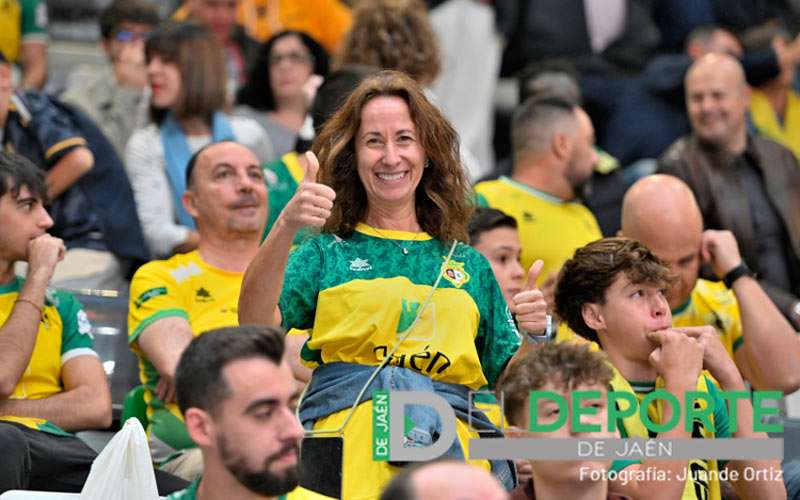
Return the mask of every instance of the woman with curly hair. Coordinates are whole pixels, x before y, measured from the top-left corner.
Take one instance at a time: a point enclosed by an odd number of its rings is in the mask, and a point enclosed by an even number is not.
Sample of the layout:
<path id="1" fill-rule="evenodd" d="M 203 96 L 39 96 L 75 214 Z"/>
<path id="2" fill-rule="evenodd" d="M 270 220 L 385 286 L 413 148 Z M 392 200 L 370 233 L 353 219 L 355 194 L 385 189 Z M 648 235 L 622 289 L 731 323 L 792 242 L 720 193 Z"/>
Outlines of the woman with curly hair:
<path id="1" fill-rule="evenodd" d="M 299 132 L 305 120 L 309 105 L 309 97 L 303 89 L 314 75 L 325 76 L 328 71 L 328 56 L 324 49 L 312 38 L 304 32 L 287 30 L 273 36 L 261 49 L 245 86 L 238 91 L 236 113 L 253 118 L 263 127 L 275 147 L 275 153 L 278 158 L 293 150 Z"/>
<path id="2" fill-rule="evenodd" d="M 383 69 L 400 71 L 408 75 L 425 88 L 426 96 L 441 109 L 440 103 L 430 88 L 439 75 L 442 65 L 442 54 L 437 37 L 430 22 L 425 4 L 420 0 L 360 0 L 355 10 L 353 25 L 345 40 L 339 62 L 343 64 L 358 64 L 372 66 Z M 487 165 L 481 165 L 469 149 L 462 146 L 460 150 L 462 163 L 468 174 L 471 181 L 476 181 L 488 173 L 486 169 Z M 459 135 L 464 138 L 463 130 L 458 130 Z"/>
<path id="3" fill-rule="evenodd" d="M 500 289 L 486 260 L 466 243 L 470 188 L 460 163 L 457 136 L 452 127 L 411 78 L 396 71 L 384 71 L 362 81 L 314 140 L 313 153 L 307 153 L 309 167 L 304 180 L 278 219 L 245 275 L 239 306 L 240 323 L 263 323 L 310 331 L 301 351 L 301 359 L 315 368 L 299 413 L 306 429 L 342 431 L 344 445 L 341 489 L 326 490 L 328 495 L 346 498 L 375 498 L 398 469 L 388 462 L 373 461 L 370 451 L 371 390 L 395 388 L 435 392 L 447 398 L 460 418 L 456 423 L 458 436 L 447 456 L 465 458 L 466 439 L 477 436 L 464 421 L 472 410 L 473 424 L 497 431 L 488 419 L 469 404 L 468 391 L 492 386 L 520 346 L 518 333 Z M 546 304 L 539 290 L 529 289 L 515 296 L 512 308 L 523 331 L 538 332 L 545 328 Z M 441 428 L 425 409 L 411 417 L 418 424 L 406 437 L 413 446 L 426 446 Z M 513 486 L 513 475 L 506 461 L 481 462 L 509 487 Z M 307 226 L 321 228 L 321 232 L 289 254 L 296 233 Z M 313 473 L 323 464 L 306 464 Z"/>
<path id="4" fill-rule="evenodd" d="M 429 86 L 439 74 L 441 63 L 441 56 L 438 41 L 428 18 L 427 8 L 421 0 L 361 0 L 354 12 L 353 25 L 345 40 L 341 57 L 342 64 L 359 64 L 400 71 L 404 72 L 423 86 Z"/>

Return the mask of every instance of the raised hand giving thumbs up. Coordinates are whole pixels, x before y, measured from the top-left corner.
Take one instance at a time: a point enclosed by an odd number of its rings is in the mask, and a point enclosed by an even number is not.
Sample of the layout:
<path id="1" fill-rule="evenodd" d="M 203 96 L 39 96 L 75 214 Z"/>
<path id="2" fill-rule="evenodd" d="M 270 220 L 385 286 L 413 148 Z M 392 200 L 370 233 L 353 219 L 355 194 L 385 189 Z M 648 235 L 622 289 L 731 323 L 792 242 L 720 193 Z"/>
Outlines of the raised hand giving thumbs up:
<path id="1" fill-rule="evenodd" d="M 547 303 L 541 290 L 537 288 L 536 282 L 544 265 L 543 260 L 537 260 L 532 265 L 528 272 L 528 280 L 524 289 L 513 297 L 513 302 L 510 306 L 511 311 L 515 314 L 518 326 L 523 332 L 531 334 L 541 334 L 547 330 Z"/>
<path id="2" fill-rule="evenodd" d="M 319 163 L 317 157 L 309 150 L 304 154 L 308 164 L 304 178 L 298 187 L 294 195 L 282 212 L 281 217 L 286 225 L 295 231 L 307 226 L 316 227 L 322 227 L 330 216 L 336 192 L 330 187 L 316 182 L 319 169 Z"/>

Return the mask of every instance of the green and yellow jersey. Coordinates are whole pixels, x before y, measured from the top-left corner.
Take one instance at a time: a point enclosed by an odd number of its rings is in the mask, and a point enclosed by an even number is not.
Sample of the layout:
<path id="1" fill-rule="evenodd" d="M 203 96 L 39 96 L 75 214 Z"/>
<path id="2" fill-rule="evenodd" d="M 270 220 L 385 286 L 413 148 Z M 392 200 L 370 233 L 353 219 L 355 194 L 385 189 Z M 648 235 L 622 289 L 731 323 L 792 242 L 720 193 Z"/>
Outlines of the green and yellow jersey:
<path id="1" fill-rule="evenodd" d="M 717 332 L 722 343 L 733 359 L 736 350 L 744 343 L 739 307 L 735 294 L 722 283 L 698 279 L 694 288 L 686 303 L 672 311 L 673 321 L 673 326 L 678 327 L 698 326 L 709 325 L 714 327 Z"/>
<path id="2" fill-rule="evenodd" d="M 139 359 L 140 378 L 145 388 L 145 400 L 148 405 L 149 429 L 153 454 L 155 460 L 162 460 L 175 451 L 195 446 L 186 431 L 180 411 L 175 403 L 165 403 L 156 397 L 155 390 L 159 380 L 159 373 L 141 351 L 137 341 L 143 330 L 160 319 L 171 317 L 179 317 L 187 320 L 195 337 L 210 329 L 238 325 L 238 302 L 243 274 L 225 271 L 205 263 L 197 251 L 175 255 L 169 259 L 147 263 L 136 272 L 131 283 L 128 323 L 129 343 Z"/>
<path id="3" fill-rule="evenodd" d="M 35 344 L 29 363 L 8 399 L 34 400 L 48 398 L 64 391 L 61 377 L 62 367 L 69 361 L 81 356 L 97 356 L 92 348 L 91 325 L 80 303 L 69 292 L 48 290 L 46 296 Z M 6 322 L 13 309 L 21 288 L 24 282 L 23 278 L 16 278 L 13 282 L 0 286 L 0 326 Z M 30 428 L 58 435 L 70 435 L 52 423 L 44 419 L 0 414 L 0 420 L 20 423 Z"/>
<path id="4" fill-rule="evenodd" d="M 310 337 L 301 354 L 305 362 L 316 363 L 343 362 L 378 365 L 410 326 L 433 285 L 451 247 L 423 233 L 381 230 L 360 223 L 351 237 L 344 239 L 328 234 L 322 234 L 303 243 L 289 258 L 280 305 L 285 328 L 309 329 Z M 437 380 L 478 389 L 493 385 L 520 343 L 520 337 L 489 265 L 483 256 L 467 245 L 459 243 L 427 308 L 423 311 L 418 323 L 393 357 L 391 364 L 411 369 Z M 371 447 L 372 400 L 358 405 L 344 432 L 344 466 L 342 482 L 342 498 L 376 498 L 399 469 L 386 462 L 373 462 Z M 350 410 L 343 410 L 317 420 L 314 429 L 335 429 L 342 425 Z M 468 450 L 467 439 L 479 437 L 459 420 L 455 425 L 463 450 Z M 486 470 L 491 469 L 487 461 L 470 461 Z"/>
<path id="5" fill-rule="evenodd" d="M 727 462 L 710 459 L 693 459 L 688 461 L 688 468 L 690 472 L 687 477 L 681 500 L 720 500 L 721 496 L 718 472 Z M 714 404 L 713 411 L 708 417 L 714 428 L 708 428 L 701 419 L 697 418 L 693 421 L 692 439 L 731 438 L 729 417 L 724 400 L 707 371 L 703 372 L 698 379 L 696 391 L 708 393 Z M 640 405 L 644 397 L 654 390 L 664 388 L 663 380 L 659 377 L 654 381 L 636 382 L 627 380 L 612 366 L 614 374 L 611 384 L 613 390 L 634 393 Z M 622 438 L 656 438 L 656 434 L 647 430 L 637 411 L 631 416 L 618 420 L 617 424 Z M 665 400 L 657 399 L 646 408 L 650 419 L 653 423 L 662 423 Z M 641 460 L 617 460 L 612 463 L 611 470 L 619 471 L 633 464 L 641 464 Z M 707 407 L 707 401 L 699 399 L 693 404 L 698 411 Z M 620 401 L 623 410 L 627 408 L 627 403 Z"/>
<path id="6" fill-rule="evenodd" d="M 284 328 L 310 329 L 310 337 L 302 352 L 303 361 L 312 363 L 345 362 L 376 366 L 393 347 L 398 337 L 409 328 L 436 279 L 450 247 L 424 233 L 378 230 L 360 223 L 352 237 L 345 240 L 326 233 L 307 241 L 290 255 L 280 305 Z M 411 369 L 441 381 L 478 389 L 494 383 L 508 360 L 518 349 L 520 338 L 489 264 L 481 254 L 460 242 L 429 305 L 424 311 L 417 326 L 395 355 L 393 364 Z"/>
<path id="7" fill-rule="evenodd" d="M 522 248 L 521 263 L 524 269 L 529 269 L 535 260 L 542 258 L 544 265 L 538 281 L 540 285 L 550 273 L 557 273 L 565 261 L 573 256 L 574 250 L 603 237 L 594 215 L 582 203 L 565 201 L 504 176 L 496 180 L 481 182 L 475 186 L 479 204 L 498 209 L 511 216 L 517 221 L 520 241 Z"/>

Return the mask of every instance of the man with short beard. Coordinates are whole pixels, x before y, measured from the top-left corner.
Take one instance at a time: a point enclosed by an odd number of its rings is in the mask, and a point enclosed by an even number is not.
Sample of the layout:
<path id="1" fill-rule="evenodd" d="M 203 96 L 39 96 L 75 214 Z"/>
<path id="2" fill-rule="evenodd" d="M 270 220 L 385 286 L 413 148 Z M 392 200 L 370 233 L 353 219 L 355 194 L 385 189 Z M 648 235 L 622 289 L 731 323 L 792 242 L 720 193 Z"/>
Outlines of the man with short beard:
<path id="1" fill-rule="evenodd" d="M 284 359 L 284 334 L 280 329 L 251 325 L 212 330 L 193 340 L 180 358 L 175 380 L 178 403 L 184 416 L 188 433 L 203 453 L 204 475 L 189 487 L 168 497 L 173 500 L 256 499 L 275 497 L 289 500 L 302 497 L 309 492 L 297 487 L 299 476 L 299 445 L 304 432 L 294 412 L 299 398 L 290 366 Z"/>
<path id="2" fill-rule="evenodd" d="M 593 214 L 579 200 L 583 186 L 590 178 L 598 159 L 594 146 L 595 136 L 592 122 L 583 109 L 571 102 L 560 98 L 539 98 L 533 97 L 524 102 L 515 112 L 512 121 L 513 169 L 512 176 L 478 183 L 475 188 L 479 196 L 479 203 L 502 211 L 516 219 L 522 248 L 521 266 L 528 270 L 535 260 L 542 259 L 544 264 L 539 280 L 544 289 L 552 289 L 556 273 L 577 248 L 602 237 L 601 231 Z"/>
<path id="3" fill-rule="evenodd" d="M 743 260 L 757 276 L 760 285 L 796 329 L 800 329 L 800 164 L 790 150 L 768 139 L 749 132 L 747 116 L 750 93 L 740 62 L 728 55 L 711 53 L 693 63 L 685 76 L 686 106 L 693 133 L 677 140 L 659 160 L 659 171 L 682 179 L 691 187 L 700 209 L 707 229 L 731 231 L 735 237 Z"/>
<path id="4" fill-rule="evenodd" d="M 187 165 L 187 190 L 183 196 L 184 207 L 196 222 L 199 239 L 198 250 L 146 264 L 137 271 L 131 283 L 128 326 L 130 346 L 139 358 L 149 421 L 148 435 L 153 459 L 161 468 L 190 481 L 202 474 L 202 457 L 186 430 L 174 396 L 175 370 L 182 352 L 194 337 L 209 329 L 238 325 L 237 306 L 244 270 L 257 251 L 267 215 L 267 193 L 261 167 L 252 151 L 234 142 L 220 142 L 208 145 L 197 152 Z"/>

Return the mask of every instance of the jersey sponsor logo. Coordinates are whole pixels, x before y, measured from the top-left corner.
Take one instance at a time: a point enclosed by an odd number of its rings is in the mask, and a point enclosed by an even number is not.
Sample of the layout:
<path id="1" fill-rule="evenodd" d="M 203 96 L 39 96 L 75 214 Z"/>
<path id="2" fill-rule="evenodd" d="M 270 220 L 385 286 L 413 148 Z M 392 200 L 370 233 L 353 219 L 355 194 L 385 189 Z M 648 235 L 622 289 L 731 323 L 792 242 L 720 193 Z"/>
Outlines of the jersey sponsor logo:
<path id="1" fill-rule="evenodd" d="M 201 286 L 201 287 L 196 290 L 195 301 L 200 302 L 210 302 L 214 300 L 209 291 L 205 288 Z"/>
<path id="2" fill-rule="evenodd" d="M 725 334 L 726 328 L 722 318 L 713 310 L 709 315 L 704 318 L 705 324 L 712 325 L 716 329 L 718 334 L 722 336 Z"/>
<path id="3" fill-rule="evenodd" d="M 154 287 L 156 288 L 151 288 L 141 293 L 137 299 L 134 302 L 135 307 L 138 309 L 146 302 L 151 299 L 155 297 L 167 294 L 167 287 Z"/>
<path id="4" fill-rule="evenodd" d="M 349 267 L 351 271 L 360 272 L 368 271 L 372 270 L 372 266 L 367 259 L 355 258 L 357 259 L 352 260 Z"/>
<path id="5" fill-rule="evenodd" d="M 427 332 L 416 327 L 418 331 L 413 335 L 408 336 L 408 340 L 415 341 L 430 341 L 436 338 L 437 334 L 437 325 L 436 304 L 431 302 L 426 309 L 422 312 L 418 323 L 424 321 L 429 327 L 431 331 Z M 403 334 L 411 328 L 420 312 L 421 303 L 419 302 L 401 299 L 401 311 L 396 330 L 398 336 Z"/>
<path id="6" fill-rule="evenodd" d="M 50 317 L 50 313 L 49 313 L 47 308 L 45 308 L 42 313 L 42 317 L 40 321 L 40 322 L 42 326 L 45 330 L 49 330 L 51 325 Z M 49 306 L 47 307 L 51 307 L 53 306 Z"/>
<path id="7" fill-rule="evenodd" d="M 396 330 L 396 333 L 401 334 L 408 330 L 414 322 L 421 304 L 418 302 L 412 302 L 402 299 L 401 306 L 401 313 Z"/>
<path id="8" fill-rule="evenodd" d="M 92 326 L 85 311 L 81 309 L 77 311 L 76 316 L 78 332 L 83 335 L 88 335 L 92 338 L 91 330 L 92 332 Z"/>
<path id="9" fill-rule="evenodd" d="M 409 368 L 420 373 L 429 374 L 441 374 L 447 370 L 452 364 L 451 359 L 444 353 L 440 351 L 431 351 L 429 345 L 426 345 L 423 350 L 412 354 L 400 354 L 396 353 L 392 355 L 389 364 L 403 368 Z M 382 362 L 386 357 L 391 347 L 387 345 L 379 345 L 372 349 L 378 362 Z"/>
<path id="10" fill-rule="evenodd" d="M 457 288 L 458 288 L 470 281 L 470 275 L 464 268 L 465 263 L 451 260 L 446 264 L 443 277 Z"/>
<path id="11" fill-rule="evenodd" d="M 531 212 L 527 211 L 523 211 L 522 213 L 522 217 L 523 221 L 527 223 L 531 223 L 536 221 L 536 218 Z"/>
<path id="12" fill-rule="evenodd" d="M 169 272 L 175 280 L 179 284 L 188 279 L 192 276 L 200 275 L 201 271 L 199 267 L 193 262 L 192 262 L 185 266 L 181 266 Z"/>

